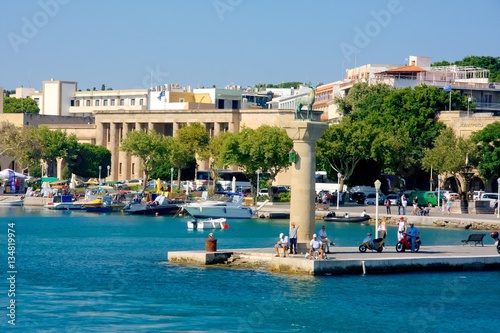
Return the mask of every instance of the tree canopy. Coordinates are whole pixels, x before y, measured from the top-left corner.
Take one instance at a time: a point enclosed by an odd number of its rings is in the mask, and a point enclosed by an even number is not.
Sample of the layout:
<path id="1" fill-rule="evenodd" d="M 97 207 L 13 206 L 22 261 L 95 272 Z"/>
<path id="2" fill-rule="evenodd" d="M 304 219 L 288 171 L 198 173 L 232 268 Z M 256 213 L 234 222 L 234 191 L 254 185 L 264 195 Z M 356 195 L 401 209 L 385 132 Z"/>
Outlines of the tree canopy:
<path id="1" fill-rule="evenodd" d="M 37 103 L 33 99 L 29 98 L 25 98 L 5 97 L 3 106 L 4 110 L 4 113 L 22 113 L 35 114 L 39 114 L 40 110 Z"/>
<path id="2" fill-rule="evenodd" d="M 143 130 L 139 130 L 137 131 L 132 131 L 127 133 L 127 137 L 123 140 L 120 149 L 133 155 L 138 157 L 140 159 L 141 167 L 144 173 L 144 177 L 143 186 L 146 187 L 149 176 L 156 166 L 162 164 L 165 157 L 169 155 L 171 148 L 170 143 L 166 137 L 152 130 L 147 131 Z"/>
<path id="3" fill-rule="evenodd" d="M 470 139 L 475 145 L 477 150 L 476 151 L 475 156 L 480 158 L 478 169 L 481 176 L 488 180 L 500 177 L 500 122 L 496 122 L 486 126 L 481 130 L 472 134 Z"/>

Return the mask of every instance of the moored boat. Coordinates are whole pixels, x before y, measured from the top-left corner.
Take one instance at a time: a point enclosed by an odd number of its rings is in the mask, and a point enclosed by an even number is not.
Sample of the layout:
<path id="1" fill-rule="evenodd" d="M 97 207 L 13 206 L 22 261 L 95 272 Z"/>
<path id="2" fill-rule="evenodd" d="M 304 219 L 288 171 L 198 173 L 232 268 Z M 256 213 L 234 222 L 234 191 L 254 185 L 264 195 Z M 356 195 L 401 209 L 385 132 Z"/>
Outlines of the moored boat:
<path id="1" fill-rule="evenodd" d="M 222 218 L 214 219 L 210 218 L 208 219 L 200 220 L 196 220 L 196 219 L 188 221 L 187 224 L 188 229 L 194 229 L 192 230 L 203 229 L 226 229 L 230 226 L 226 223 L 226 218 Z"/>
<path id="2" fill-rule="evenodd" d="M 249 207 L 243 205 L 244 196 L 242 194 L 233 192 L 218 192 L 218 198 L 209 200 L 192 202 L 181 206 L 182 208 L 195 218 L 215 218 L 238 219 L 250 219 L 254 213 L 258 212 L 266 202 L 254 211 Z"/>
<path id="3" fill-rule="evenodd" d="M 341 222 L 354 223 L 363 222 L 371 219 L 369 218 L 372 218 L 368 215 L 360 216 L 336 216 L 335 212 L 330 212 L 322 218 L 324 219 L 322 220 L 329 222 Z"/>
<path id="4" fill-rule="evenodd" d="M 81 210 L 82 208 L 82 204 L 73 201 L 73 196 L 71 195 L 63 195 L 59 196 L 56 196 L 50 201 L 45 204 L 44 207 L 53 210 Z"/>
<path id="5" fill-rule="evenodd" d="M 129 214 L 148 215 L 174 215 L 180 210 L 180 206 L 185 203 L 185 201 L 179 200 L 170 200 L 162 195 L 158 195 L 153 202 L 148 203 L 136 202 L 131 202 L 126 205 L 123 209 L 124 212 Z"/>

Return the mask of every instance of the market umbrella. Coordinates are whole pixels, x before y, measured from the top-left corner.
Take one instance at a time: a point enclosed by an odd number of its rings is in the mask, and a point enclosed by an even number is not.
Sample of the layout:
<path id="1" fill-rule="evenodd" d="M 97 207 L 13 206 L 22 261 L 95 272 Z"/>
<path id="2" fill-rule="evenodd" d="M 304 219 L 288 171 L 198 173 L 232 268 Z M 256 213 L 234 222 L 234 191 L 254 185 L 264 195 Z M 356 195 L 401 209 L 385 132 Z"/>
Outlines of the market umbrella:
<path id="1" fill-rule="evenodd" d="M 233 176 L 232 181 L 232 192 L 236 192 L 236 180 L 235 176 Z"/>
<path id="2" fill-rule="evenodd" d="M 14 172 L 14 176 L 18 178 L 27 178 L 27 176 L 23 174 L 16 172 L 10 169 L 5 169 L 1 171 L 0 172 L 0 179 L 9 179 L 10 175 L 10 172 Z"/>

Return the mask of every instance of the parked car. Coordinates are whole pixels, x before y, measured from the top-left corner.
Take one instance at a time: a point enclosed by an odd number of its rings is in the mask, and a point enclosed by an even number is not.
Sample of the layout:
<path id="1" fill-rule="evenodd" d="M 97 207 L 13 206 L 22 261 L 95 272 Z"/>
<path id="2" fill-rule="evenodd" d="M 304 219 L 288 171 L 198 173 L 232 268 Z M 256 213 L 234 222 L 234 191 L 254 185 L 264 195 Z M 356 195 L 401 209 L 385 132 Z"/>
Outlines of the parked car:
<path id="1" fill-rule="evenodd" d="M 376 193 L 368 193 L 366 196 L 365 200 L 365 204 L 368 205 L 375 205 L 376 203 Z M 383 194 L 379 194 L 379 198 L 378 203 L 379 205 L 383 205 L 385 201 L 385 195 Z"/>
<path id="2" fill-rule="evenodd" d="M 143 181 L 140 179 L 131 179 L 133 180 L 129 180 L 128 183 L 130 185 L 142 185 Z"/>
<path id="3" fill-rule="evenodd" d="M 269 196 L 269 190 L 266 188 L 261 188 L 259 191 L 258 195 L 261 196 Z"/>
<path id="4" fill-rule="evenodd" d="M 391 203 L 392 206 L 397 206 L 398 204 L 398 200 L 400 199 L 400 195 L 393 193 L 391 193 L 386 196 L 386 199 L 389 199 Z"/>
<path id="5" fill-rule="evenodd" d="M 272 186 L 271 188 L 275 196 L 276 195 L 280 193 L 284 193 L 289 192 L 289 189 L 287 187 L 283 186 Z"/>
<path id="6" fill-rule="evenodd" d="M 350 201 L 354 201 L 359 204 L 364 204 L 365 202 L 366 195 L 362 192 L 352 192 L 350 196 Z"/>
<path id="7" fill-rule="evenodd" d="M 241 193 L 245 196 L 247 196 L 251 194 L 251 188 L 245 188 L 243 189 L 242 189 Z"/>
<path id="8" fill-rule="evenodd" d="M 450 200 L 454 201 L 452 200 L 459 200 L 460 198 L 459 194 L 457 193 L 451 193 L 449 194 Z"/>
<path id="9" fill-rule="evenodd" d="M 495 205 L 495 203 L 498 199 L 498 193 L 482 193 L 480 197 L 480 200 L 485 200 L 490 201 L 490 206 L 492 209 Z"/>

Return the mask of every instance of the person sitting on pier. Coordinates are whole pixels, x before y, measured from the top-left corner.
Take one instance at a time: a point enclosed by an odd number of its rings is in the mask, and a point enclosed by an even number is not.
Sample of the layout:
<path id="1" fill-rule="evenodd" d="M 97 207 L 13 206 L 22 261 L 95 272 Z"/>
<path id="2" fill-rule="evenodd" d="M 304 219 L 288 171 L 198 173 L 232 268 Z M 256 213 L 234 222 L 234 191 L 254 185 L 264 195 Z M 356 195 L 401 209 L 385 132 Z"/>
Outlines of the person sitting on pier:
<path id="1" fill-rule="evenodd" d="M 279 250 L 280 248 L 283 249 L 283 257 L 285 257 L 289 247 L 288 242 L 289 242 L 288 237 L 289 236 L 285 236 L 284 233 L 280 233 L 280 236 L 278 241 L 274 247 L 275 247 L 276 253 L 276 257 L 279 257 L 280 255 Z"/>
<path id="2" fill-rule="evenodd" d="M 319 232 L 319 237 L 322 244 L 322 251 L 328 254 L 330 253 L 330 249 L 329 246 L 334 244 L 329 240 L 329 239 L 327 234 L 325 225 L 323 225 Z"/>
<path id="3" fill-rule="evenodd" d="M 318 252 L 321 259 L 323 259 L 323 251 L 321 247 L 321 242 L 317 239 L 317 235 L 313 233 L 313 237 L 311 241 L 310 242 L 309 256 L 309 260 L 313 260 L 312 259 L 314 252 Z"/>

